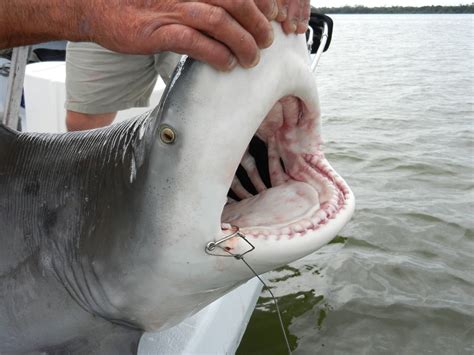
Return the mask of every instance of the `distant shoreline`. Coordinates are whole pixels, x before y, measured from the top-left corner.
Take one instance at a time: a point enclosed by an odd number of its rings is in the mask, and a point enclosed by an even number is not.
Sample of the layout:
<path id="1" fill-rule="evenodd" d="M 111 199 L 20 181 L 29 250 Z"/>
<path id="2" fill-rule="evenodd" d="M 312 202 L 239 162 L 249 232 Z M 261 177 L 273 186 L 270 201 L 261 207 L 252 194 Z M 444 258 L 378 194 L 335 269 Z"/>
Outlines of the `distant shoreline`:
<path id="1" fill-rule="evenodd" d="M 322 13 L 327 14 L 474 14 L 474 2 L 470 5 L 448 6 L 433 6 L 411 7 L 400 6 L 382 7 L 349 6 L 337 7 L 318 7 L 317 10 Z"/>

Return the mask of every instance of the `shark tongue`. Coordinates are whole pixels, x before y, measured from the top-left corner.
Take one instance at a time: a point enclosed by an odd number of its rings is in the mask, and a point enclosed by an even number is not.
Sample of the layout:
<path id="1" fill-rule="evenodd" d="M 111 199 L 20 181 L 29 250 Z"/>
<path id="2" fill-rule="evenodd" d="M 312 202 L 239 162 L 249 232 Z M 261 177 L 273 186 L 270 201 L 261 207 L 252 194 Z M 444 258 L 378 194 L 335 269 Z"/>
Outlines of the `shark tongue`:
<path id="1" fill-rule="evenodd" d="M 292 180 L 284 184 L 265 190 L 254 196 L 225 206 L 222 217 L 222 222 L 231 224 L 241 228 L 248 227 L 270 227 L 280 225 L 287 225 L 300 220 L 313 211 L 319 209 L 319 194 L 312 186 L 306 183 Z"/>

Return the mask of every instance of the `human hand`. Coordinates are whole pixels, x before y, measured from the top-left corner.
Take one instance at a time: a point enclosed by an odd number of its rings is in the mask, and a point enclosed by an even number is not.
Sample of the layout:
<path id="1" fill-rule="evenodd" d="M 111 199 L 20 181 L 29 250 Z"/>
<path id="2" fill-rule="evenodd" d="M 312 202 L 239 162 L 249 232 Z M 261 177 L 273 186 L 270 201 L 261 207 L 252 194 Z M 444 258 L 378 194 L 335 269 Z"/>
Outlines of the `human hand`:
<path id="1" fill-rule="evenodd" d="M 210 64 L 220 70 L 229 70 L 239 63 L 244 67 L 251 67 L 257 64 L 259 59 L 259 49 L 268 47 L 273 42 L 273 31 L 269 21 L 275 19 L 279 13 L 279 3 L 283 7 L 285 1 L 277 0 L 199 0 L 195 1 L 183 0 L 163 0 L 159 1 L 139 0 L 84 0 L 83 3 L 91 10 L 82 12 L 84 16 L 79 27 L 88 34 L 89 39 L 117 52 L 140 54 L 150 54 L 162 51 L 171 51 L 187 55 Z M 294 0 L 290 0 L 288 7 L 288 14 L 300 14 Z"/>
<path id="2" fill-rule="evenodd" d="M 151 54 L 162 51 L 172 51 L 185 54 L 208 63 L 221 70 L 229 70 L 239 63 L 244 67 L 251 67 L 257 64 L 259 59 L 259 49 L 268 47 L 273 42 L 273 32 L 269 21 L 274 20 L 280 21 L 286 33 L 305 33 L 310 13 L 309 0 L 117 0 L 48 0 L 49 6 L 43 6 L 43 0 L 0 1 L 0 49 L 48 41 L 65 39 L 73 41 L 94 41 L 105 47 L 118 52 L 136 54 Z"/>
<path id="3" fill-rule="evenodd" d="M 277 0 L 278 7 L 279 11 L 276 20 L 281 22 L 283 29 L 286 34 L 294 33 L 299 34 L 305 33 L 307 29 L 310 16 L 311 10 L 310 0 Z"/>

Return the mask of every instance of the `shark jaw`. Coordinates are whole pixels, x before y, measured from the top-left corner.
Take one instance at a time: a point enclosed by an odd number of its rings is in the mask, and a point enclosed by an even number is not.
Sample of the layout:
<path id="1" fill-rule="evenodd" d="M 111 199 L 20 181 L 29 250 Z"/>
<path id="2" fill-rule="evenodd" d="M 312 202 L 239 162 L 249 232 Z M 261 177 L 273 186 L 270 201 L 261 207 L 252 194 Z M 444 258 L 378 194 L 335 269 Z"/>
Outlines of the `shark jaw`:
<path id="1" fill-rule="evenodd" d="M 279 253 L 279 263 L 284 264 L 309 253 L 328 243 L 349 220 L 354 210 L 354 197 L 346 182 L 339 176 L 326 159 L 322 150 L 319 128 L 319 109 L 311 109 L 312 105 L 306 105 L 303 100 L 290 94 L 278 100 L 261 123 L 245 152 L 229 189 L 228 200 L 223 210 L 221 220 L 222 233 L 231 234 L 237 227 L 257 250 L 248 256 L 258 265 L 263 262 L 261 252 L 258 247 L 265 245 L 265 250 L 272 249 L 272 261 Z M 245 251 L 246 247 L 236 238 L 222 245 L 226 253 L 239 254 Z"/>
<path id="2" fill-rule="evenodd" d="M 304 236 L 308 234 L 312 234 L 332 220 L 337 220 L 339 215 L 350 203 L 352 198 L 349 187 L 330 166 L 321 149 L 319 134 L 316 129 L 317 113 L 309 111 L 301 100 L 293 96 L 287 96 L 277 102 L 261 124 L 243 157 L 239 167 L 239 173 L 234 177 L 229 194 L 229 201 L 223 210 L 222 219 L 225 229 L 230 225 L 237 226 L 243 234 L 257 238 L 278 240 Z M 262 154 L 262 148 L 268 150 Z"/>

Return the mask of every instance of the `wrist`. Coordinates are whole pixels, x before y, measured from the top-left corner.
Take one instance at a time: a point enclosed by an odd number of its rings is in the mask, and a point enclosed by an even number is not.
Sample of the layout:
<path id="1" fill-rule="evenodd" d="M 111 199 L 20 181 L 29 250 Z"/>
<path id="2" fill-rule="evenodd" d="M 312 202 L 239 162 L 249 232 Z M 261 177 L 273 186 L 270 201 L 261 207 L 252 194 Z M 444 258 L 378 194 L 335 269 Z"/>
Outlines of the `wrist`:
<path id="1" fill-rule="evenodd" d="M 57 40 L 84 41 L 88 41 L 90 38 L 89 27 L 86 18 L 87 0 L 48 0 L 49 5 L 43 22 L 47 25 L 44 29 L 47 36 L 52 39 Z M 88 11 L 95 11 L 90 7 Z M 50 25 L 48 27 L 48 21 L 51 21 Z"/>
<path id="2" fill-rule="evenodd" d="M 98 10 L 96 7 L 97 2 L 92 1 L 88 0 L 67 0 L 71 3 L 69 11 L 70 13 L 68 24 L 68 33 L 65 33 L 65 39 L 72 41 L 92 41 L 92 18 Z M 63 1 L 65 0 L 58 0 Z"/>
<path id="3" fill-rule="evenodd" d="M 6 48 L 48 41 L 65 39 L 73 41 L 86 41 L 90 39 L 89 30 L 85 18 L 85 11 L 88 1 L 84 0 L 16 0 L 12 1 L 6 0 L 0 0 L 0 48 Z"/>

